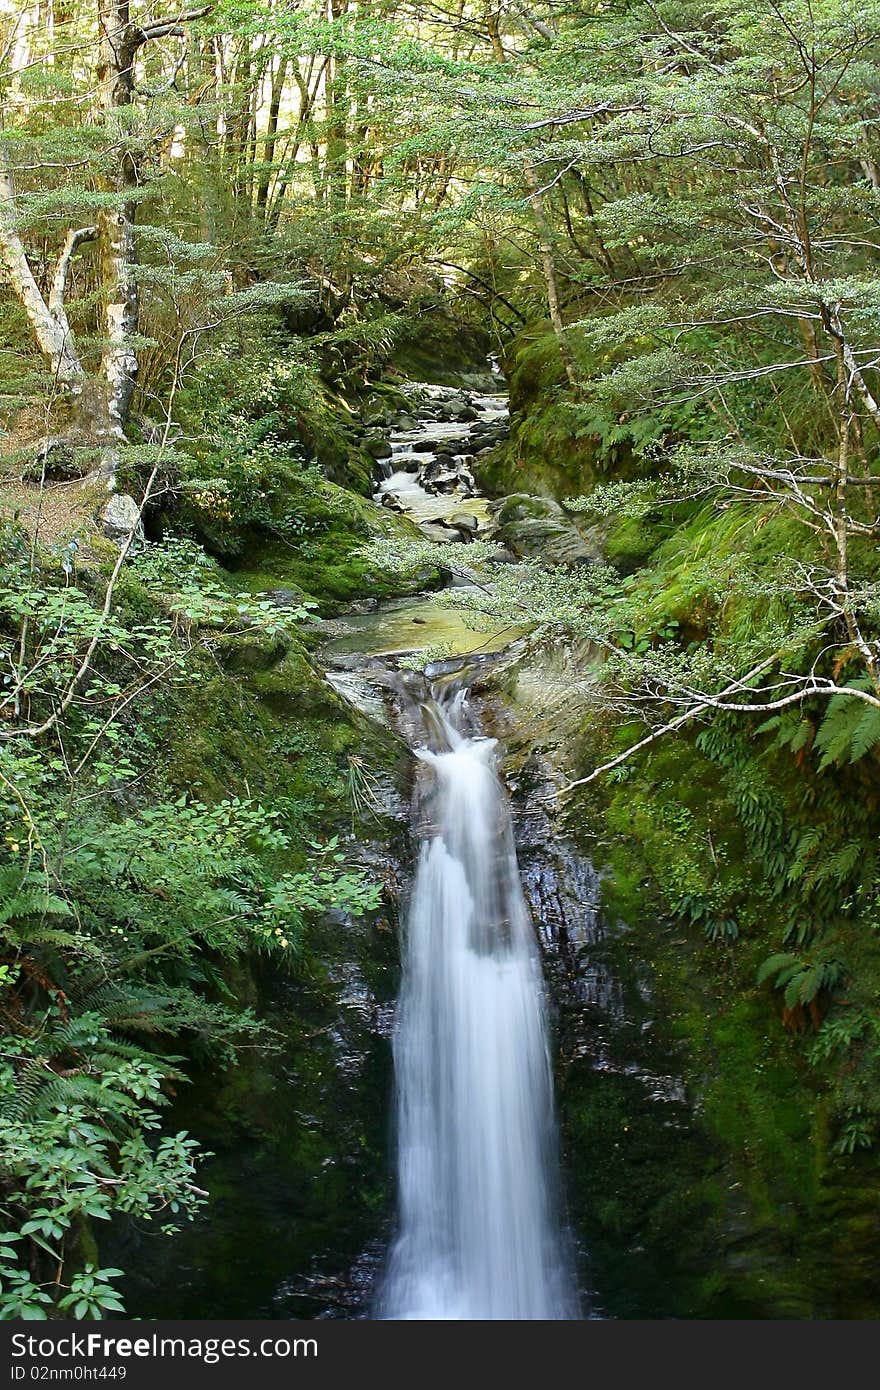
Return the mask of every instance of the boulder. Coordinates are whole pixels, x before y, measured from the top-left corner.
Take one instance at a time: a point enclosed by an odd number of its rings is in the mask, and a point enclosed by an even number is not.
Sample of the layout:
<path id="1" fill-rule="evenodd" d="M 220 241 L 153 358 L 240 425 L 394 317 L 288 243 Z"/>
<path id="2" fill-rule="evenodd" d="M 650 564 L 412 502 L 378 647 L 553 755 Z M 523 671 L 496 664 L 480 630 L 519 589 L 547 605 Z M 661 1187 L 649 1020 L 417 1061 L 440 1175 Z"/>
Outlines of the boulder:
<path id="1" fill-rule="evenodd" d="M 449 518 L 449 523 L 468 539 L 473 539 L 477 534 L 479 530 L 479 521 L 477 517 L 471 514 L 465 513 L 457 513 Z"/>
<path id="2" fill-rule="evenodd" d="M 537 559 L 551 565 L 555 564 L 568 566 L 595 563 L 601 559 L 601 552 L 597 544 L 589 545 L 556 500 L 515 493 L 490 505 L 490 509 L 496 520 L 499 535 L 518 558 Z"/>
<path id="3" fill-rule="evenodd" d="M 447 493 L 455 490 L 459 483 L 459 475 L 457 470 L 449 469 L 437 473 L 424 479 L 424 485 L 427 491 L 435 493 L 440 492 Z"/>
<path id="4" fill-rule="evenodd" d="M 129 555 L 139 552 L 144 547 L 145 539 L 138 505 L 129 494 L 113 493 L 101 509 L 99 515 L 99 522 L 102 533 L 121 549 L 132 535 L 132 539 L 128 551 Z"/>
<path id="5" fill-rule="evenodd" d="M 368 434 L 363 437 L 362 448 L 373 458 L 377 460 L 391 457 L 393 452 L 391 444 L 386 437 L 376 434 Z"/>
<path id="6" fill-rule="evenodd" d="M 442 521 L 429 522 L 420 523 L 420 529 L 427 539 L 435 542 L 446 543 L 457 540 L 458 534 L 454 528 L 449 527 Z"/>
<path id="7" fill-rule="evenodd" d="M 245 671 L 267 671 L 281 662 L 291 649 L 291 639 L 284 633 L 267 631 L 242 622 L 242 632 L 221 634 L 212 640 L 211 647 L 215 655 L 227 669 Z"/>

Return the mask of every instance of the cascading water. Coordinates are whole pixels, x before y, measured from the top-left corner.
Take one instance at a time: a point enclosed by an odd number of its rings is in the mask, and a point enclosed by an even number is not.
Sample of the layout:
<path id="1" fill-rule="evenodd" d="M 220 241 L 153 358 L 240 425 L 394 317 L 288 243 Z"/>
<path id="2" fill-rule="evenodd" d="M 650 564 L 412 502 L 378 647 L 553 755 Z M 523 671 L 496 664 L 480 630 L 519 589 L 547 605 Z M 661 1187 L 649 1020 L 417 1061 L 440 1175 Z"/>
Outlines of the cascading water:
<path id="1" fill-rule="evenodd" d="M 433 775 L 427 820 L 406 932 L 403 977 L 394 1047 L 398 1119 L 399 1224 L 382 1295 L 381 1316 L 394 1319 L 559 1319 L 579 1316 L 555 1204 L 556 1162 L 552 1083 L 540 962 L 519 879 L 507 800 L 495 770 L 495 739 L 465 734 L 466 700 L 461 691 L 446 710 L 434 702 L 423 710 L 436 751 L 417 750 L 427 776 Z"/>

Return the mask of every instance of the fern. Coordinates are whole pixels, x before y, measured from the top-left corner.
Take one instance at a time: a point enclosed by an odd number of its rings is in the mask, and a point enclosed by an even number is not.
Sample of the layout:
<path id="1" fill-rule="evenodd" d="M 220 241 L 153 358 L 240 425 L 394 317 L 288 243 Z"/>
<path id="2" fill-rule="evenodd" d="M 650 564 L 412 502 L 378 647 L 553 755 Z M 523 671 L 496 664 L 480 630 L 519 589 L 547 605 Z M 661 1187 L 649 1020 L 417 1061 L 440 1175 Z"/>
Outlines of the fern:
<path id="1" fill-rule="evenodd" d="M 779 975 L 797 962 L 797 957 L 791 953 L 784 952 L 775 954 L 765 960 L 758 969 L 756 979 L 758 986 L 764 983 L 773 975 Z"/>
<path id="2" fill-rule="evenodd" d="M 880 710 L 844 695 L 835 695 L 831 700 L 815 738 L 815 746 L 822 754 L 819 766 L 820 773 L 835 764 L 854 763 L 867 755 L 880 740 Z M 870 689 L 866 679 L 848 682 L 848 688 L 862 690 Z"/>
<path id="3" fill-rule="evenodd" d="M 775 953 L 763 962 L 757 971 L 756 982 L 760 985 L 772 978 L 774 990 L 782 991 L 786 1008 L 792 1009 L 799 1005 L 810 1005 L 822 991 L 831 992 L 842 982 L 846 974 L 845 966 L 836 958 L 807 961 L 790 952 Z"/>

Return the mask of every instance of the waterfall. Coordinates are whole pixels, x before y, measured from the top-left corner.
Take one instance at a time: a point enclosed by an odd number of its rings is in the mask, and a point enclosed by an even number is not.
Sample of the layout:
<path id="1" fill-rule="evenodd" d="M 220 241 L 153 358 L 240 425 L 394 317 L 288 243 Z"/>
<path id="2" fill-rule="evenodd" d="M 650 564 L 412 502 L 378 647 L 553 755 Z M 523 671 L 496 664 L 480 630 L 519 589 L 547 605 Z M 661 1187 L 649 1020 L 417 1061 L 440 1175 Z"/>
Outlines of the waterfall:
<path id="1" fill-rule="evenodd" d="M 424 711 L 436 750 L 418 750 L 425 778 L 431 778 L 426 824 L 405 935 L 403 976 L 394 1045 L 398 1132 L 399 1225 L 382 1293 L 381 1316 L 397 1319 L 559 1319 L 579 1316 L 556 1210 L 556 1152 L 552 1082 L 540 961 L 519 878 L 507 800 L 495 769 L 496 740 L 465 734 L 466 698 L 461 692 L 446 710 L 433 703 Z"/>

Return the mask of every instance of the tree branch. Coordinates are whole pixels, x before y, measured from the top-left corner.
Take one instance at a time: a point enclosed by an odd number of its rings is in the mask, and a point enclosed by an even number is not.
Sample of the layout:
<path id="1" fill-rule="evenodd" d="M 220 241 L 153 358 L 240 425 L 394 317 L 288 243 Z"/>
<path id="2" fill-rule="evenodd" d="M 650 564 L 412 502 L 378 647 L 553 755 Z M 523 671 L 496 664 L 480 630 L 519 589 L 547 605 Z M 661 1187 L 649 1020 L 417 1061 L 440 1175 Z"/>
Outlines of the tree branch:
<path id="1" fill-rule="evenodd" d="M 210 13 L 213 6 L 209 4 L 202 6 L 197 9 L 180 12 L 177 16 L 135 28 L 133 35 L 136 47 L 140 47 L 146 42 L 166 36 L 185 37 L 186 33 L 184 26 L 205 17 Z"/>
<path id="2" fill-rule="evenodd" d="M 637 752 L 710 710 L 716 710 L 746 713 L 764 713 L 773 712 L 799 702 L 812 695 L 820 695 L 828 698 L 838 695 L 856 698 L 876 709 L 880 709 L 880 698 L 868 692 L 851 687 L 842 687 L 829 680 L 814 678 L 794 692 L 775 700 L 752 703 L 731 702 L 725 699 L 726 691 L 717 696 L 702 695 L 697 697 L 698 702 L 671 721 L 656 729 L 614 758 L 595 768 L 586 776 L 568 783 L 556 792 L 558 798 L 578 787 L 587 785 L 626 761 Z M 741 687 L 742 682 L 736 682 L 728 691 Z"/>
<path id="3" fill-rule="evenodd" d="M 64 303 L 71 258 L 82 244 L 95 239 L 99 233 L 96 224 L 83 228 L 69 230 L 56 264 L 49 291 L 47 306 L 51 314 L 57 319 L 64 310 Z"/>

